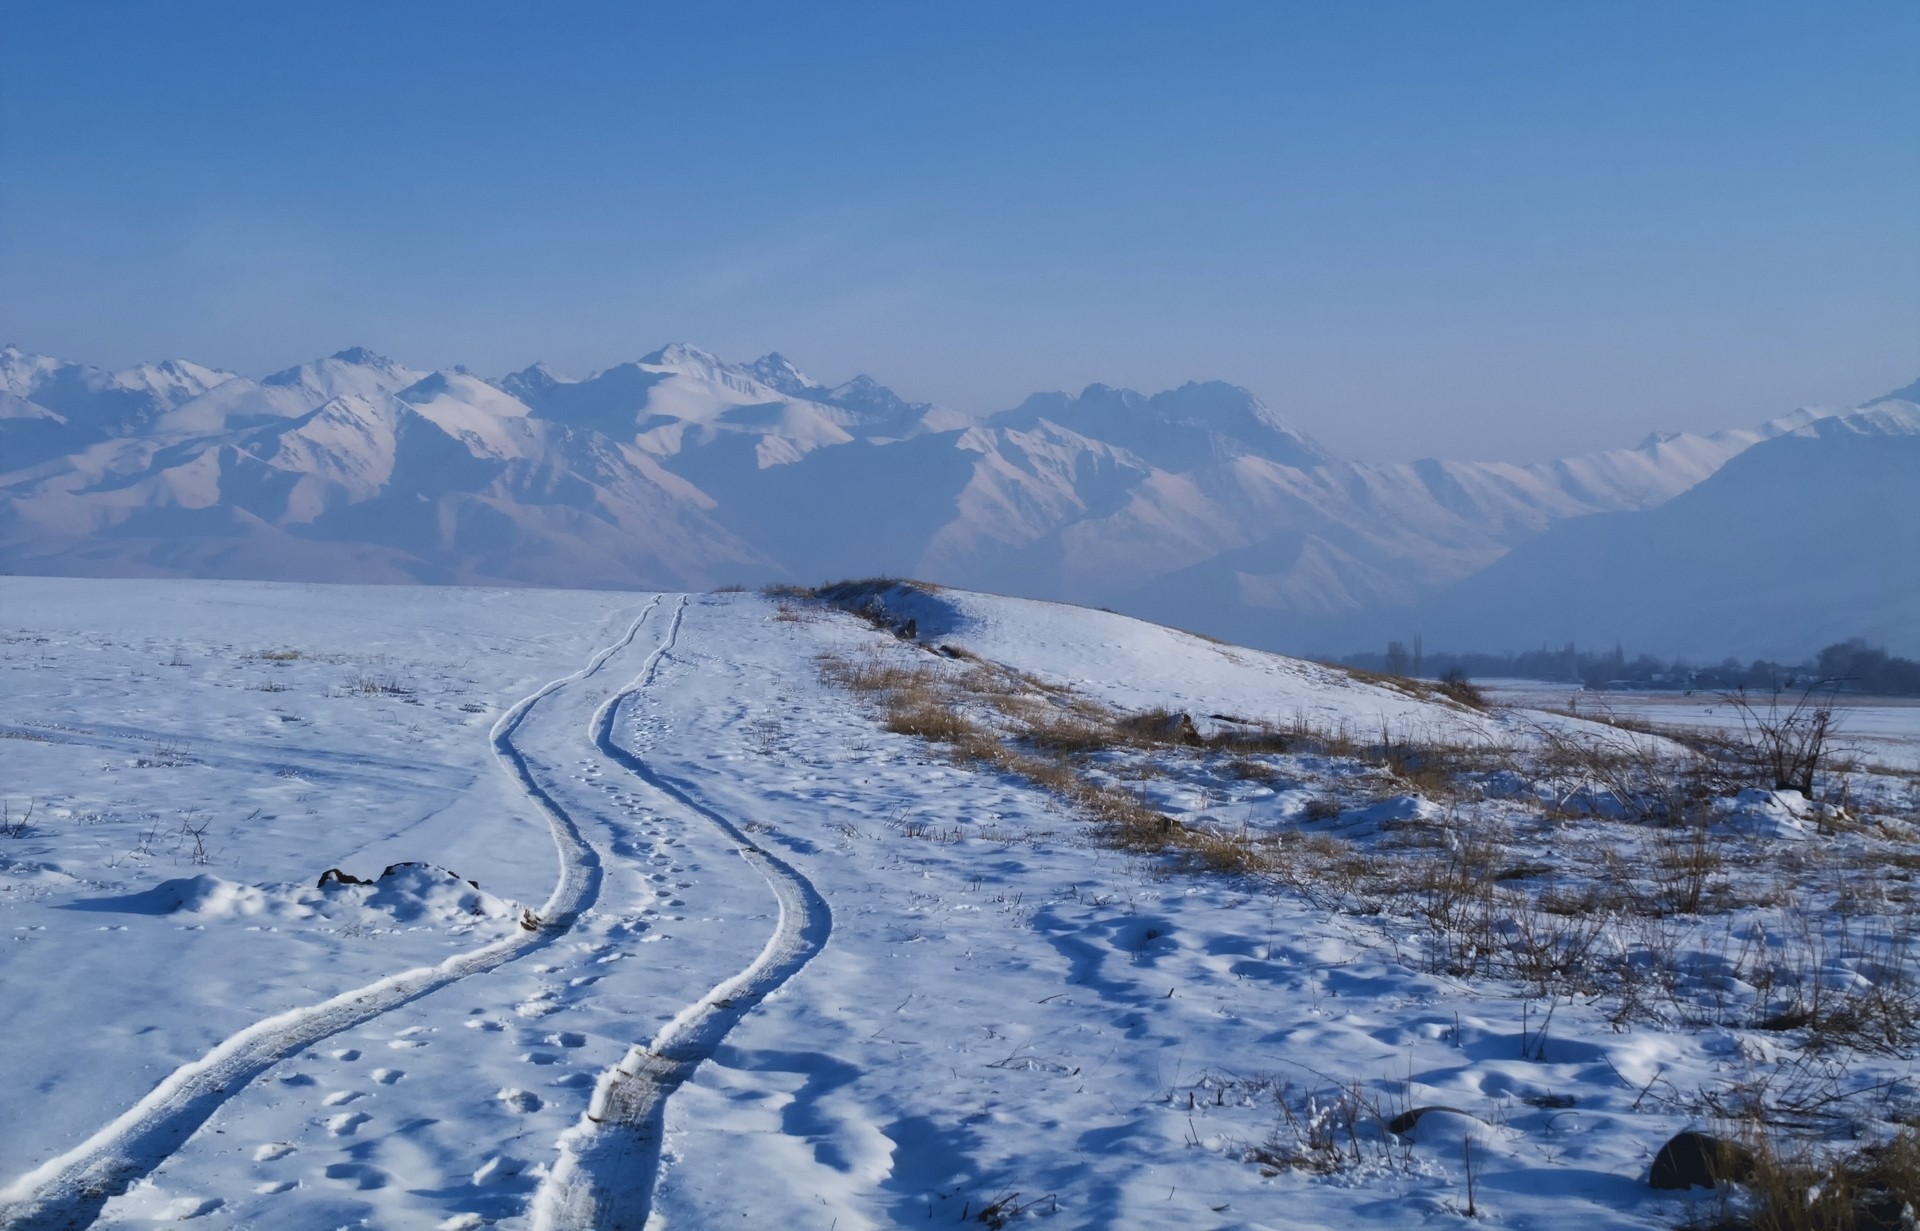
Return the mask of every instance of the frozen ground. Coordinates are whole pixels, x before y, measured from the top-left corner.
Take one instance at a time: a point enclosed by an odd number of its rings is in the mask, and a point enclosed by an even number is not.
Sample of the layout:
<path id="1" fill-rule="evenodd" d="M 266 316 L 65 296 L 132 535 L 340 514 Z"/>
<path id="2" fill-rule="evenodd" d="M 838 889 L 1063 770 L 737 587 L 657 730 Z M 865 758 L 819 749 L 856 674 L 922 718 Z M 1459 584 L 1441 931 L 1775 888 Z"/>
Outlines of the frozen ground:
<path id="1" fill-rule="evenodd" d="M 822 681 L 819 655 L 951 663 L 840 611 L 742 594 L 675 596 L 0 578 L 0 792 L 11 820 L 0 840 L 0 973 L 8 1091 L 0 1108 L 0 1225 L 308 1228 L 993 1225 L 1263 1227 L 1447 1225 L 1477 1219 L 1511 1227 L 1671 1227 L 1694 1207 L 1643 1182 L 1654 1148 L 1703 1116 L 1699 1094 L 1778 1069 L 1794 1038 L 1719 1013 L 1646 1015 L 1441 961 L 1411 919 L 1357 914 L 1326 893 L 1276 875 L 1182 873 L 1168 857 L 1114 850 L 1057 795 L 885 729 L 871 701 Z M 1096 700 L 1477 747 L 1541 738 L 1526 715 L 1483 715 L 1100 613 L 950 593 L 911 599 L 923 642 L 956 645 Z M 1601 817 L 1546 819 L 1540 797 L 1484 771 L 1474 810 L 1352 759 L 1306 752 L 1236 758 L 1150 747 L 1093 757 L 1089 777 L 1130 782 L 1175 824 L 1257 834 L 1429 835 L 1504 824 L 1540 859 L 1623 841 Z M 1903 1047 L 1850 1054 L 1839 1084 L 1878 1091 L 1883 1110 L 1908 1096 Z M 1740 842 L 1745 852 L 1813 846 L 1799 812 Z M 1383 1118 L 1431 1105 L 1408 1134 L 1386 1133 Z M 372 884 L 317 883 L 333 867 Z"/>

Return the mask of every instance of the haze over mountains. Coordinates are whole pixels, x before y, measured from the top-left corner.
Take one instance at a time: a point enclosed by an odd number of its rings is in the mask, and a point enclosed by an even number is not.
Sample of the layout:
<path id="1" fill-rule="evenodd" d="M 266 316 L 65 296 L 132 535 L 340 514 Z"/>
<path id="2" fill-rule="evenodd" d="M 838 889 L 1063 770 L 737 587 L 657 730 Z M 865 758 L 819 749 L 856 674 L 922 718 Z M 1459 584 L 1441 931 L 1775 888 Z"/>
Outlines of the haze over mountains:
<path id="1" fill-rule="evenodd" d="M 678 343 L 581 380 L 535 366 L 490 382 L 462 369 L 423 373 L 357 347 L 257 380 L 177 360 L 112 372 L 0 347 L 0 569 L 21 573 L 672 588 L 889 573 L 1113 608 L 1271 648 L 1338 652 L 1421 631 L 1433 647 L 1504 649 L 1575 638 L 1670 654 L 1796 655 L 1843 636 L 1864 634 L 1911 654 L 1920 640 L 1920 385 L 1845 415 L 1804 409 L 1748 429 L 1651 437 L 1635 447 L 1532 465 L 1429 460 L 1387 464 L 1340 461 L 1242 388 L 1212 381 L 1149 395 L 1094 384 L 1077 395 L 1045 393 L 984 419 L 904 398 L 864 376 L 828 387 L 776 353 L 739 365 Z"/>

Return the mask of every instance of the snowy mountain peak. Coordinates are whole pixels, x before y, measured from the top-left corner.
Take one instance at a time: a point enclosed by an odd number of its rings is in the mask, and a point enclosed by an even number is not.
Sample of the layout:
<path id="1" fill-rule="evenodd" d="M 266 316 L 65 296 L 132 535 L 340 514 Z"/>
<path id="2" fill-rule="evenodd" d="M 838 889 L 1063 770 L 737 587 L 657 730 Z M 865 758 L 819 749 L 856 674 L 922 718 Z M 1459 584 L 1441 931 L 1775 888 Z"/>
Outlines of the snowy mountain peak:
<path id="1" fill-rule="evenodd" d="M 236 378 L 235 374 L 176 359 L 170 359 L 156 364 L 145 364 L 114 373 L 111 379 L 114 387 L 150 395 L 168 410 L 195 398 L 218 386 Z"/>
<path id="2" fill-rule="evenodd" d="M 329 358 L 348 364 L 381 368 L 393 366 L 391 360 L 362 346 L 353 346 L 334 353 Z"/>
<path id="3" fill-rule="evenodd" d="M 746 367 L 745 371 L 761 383 L 776 391 L 799 397 L 815 398 L 826 391 L 825 387 L 802 372 L 790 361 L 778 352 L 770 352 Z"/>
<path id="4" fill-rule="evenodd" d="M 30 398 L 35 389 L 49 374 L 61 368 L 73 366 L 51 357 L 25 351 L 11 343 L 0 349 L 0 390 L 17 396 Z"/>
<path id="5" fill-rule="evenodd" d="M 691 344 L 673 342 L 643 357 L 638 361 L 642 366 L 671 368 L 697 375 L 709 375 L 733 369 L 717 356 Z"/>
<path id="6" fill-rule="evenodd" d="M 1046 419 L 1084 436 L 1120 445 L 1160 468 L 1180 472 L 1250 454 L 1293 467 L 1314 466 L 1332 460 L 1329 454 L 1245 389 L 1222 381 L 1194 382 L 1150 396 L 1097 383 L 1088 385 L 1076 398 L 1063 393 L 1035 394 L 1019 407 L 993 418 L 996 424 L 1027 429 Z"/>
<path id="7" fill-rule="evenodd" d="M 531 405 L 556 386 L 577 383 L 574 379 L 557 373 L 544 363 L 537 361 L 526 368 L 509 374 L 493 382 L 496 387 Z"/>
<path id="8" fill-rule="evenodd" d="M 278 372 L 263 379 L 259 384 L 269 390 L 297 391 L 300 400 L 312 405 L 340 396 L 376 397 L 393 393 L 419 381 L 426 373 L 403 367 L 391 360 L 360 347 L 353 347 L 324 358 Z"/>

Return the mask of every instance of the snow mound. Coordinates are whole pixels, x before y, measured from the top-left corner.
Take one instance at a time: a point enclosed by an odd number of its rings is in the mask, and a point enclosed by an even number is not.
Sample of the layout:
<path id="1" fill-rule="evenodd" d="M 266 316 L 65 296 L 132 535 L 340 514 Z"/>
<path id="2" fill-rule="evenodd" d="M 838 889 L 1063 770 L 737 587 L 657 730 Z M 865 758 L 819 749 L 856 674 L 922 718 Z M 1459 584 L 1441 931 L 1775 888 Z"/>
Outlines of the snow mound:
<path id="1" fill-rule="evenodd" d="M 1772 791 L 1749 787 L 1735 796 L 1714 801 L 1715 829 L 1745 837 L 1784 839 L 1803 839 L 1809 836 L 1808 821 L 1816 819 L 1816 810 L 1799 792 L 1790 790 Z"/>
<path id="2" fill-rule="evenodd" d="M 519 916 L 519 906 L 484 891 L 475 883 L 433 864 L 409 862 L 389 866 L 373 882 L 360 881 L 331 869 L 314 892 L 322 896 L 316 912 L 335 918 L 340 907 L 351 907 L 389 917 L 393 922 L 406 924 L 469 923 L 479 919 L 507 919 Z"/>
<path id="3" fill-rule="evenodd" d="M 520 906 L 481 890 L 477 884 L 433 864 L 411 862 L 392 865 L 371 881 L 330 869 L 314 887 L 283 883 L 244 884 L 206 873 L 166 880 L 153 888 L 121 897 L 76 903 L 74 908 L 106 912 L 194 917 L 199 919 L 268 918 L 279 920 L 313 920 L 370 930 L 387 930 L 396 927 L 462 926 L 484 921 L 518 919 Z"/>

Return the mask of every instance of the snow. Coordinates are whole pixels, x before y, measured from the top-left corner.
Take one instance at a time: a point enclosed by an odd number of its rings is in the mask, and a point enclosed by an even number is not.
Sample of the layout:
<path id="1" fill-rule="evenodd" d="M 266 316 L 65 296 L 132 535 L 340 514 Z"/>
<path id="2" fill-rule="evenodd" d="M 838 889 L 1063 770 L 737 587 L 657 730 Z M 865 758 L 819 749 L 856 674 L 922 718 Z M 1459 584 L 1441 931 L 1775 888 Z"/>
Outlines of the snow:
<path id="1" fill-rule="evenodd" d="M 963 592 L 890 592 L 887 603 L 919 624 L 915 646 L 841 611 L 741 594 L 673 595 L 0 578 L 0 791 L 25 831 L 0 838 L 0 966 L 12 995 L 0 1007 L 11 1070 L 0 1137 L 0 1223 L 288 1228 L 703 1226 L 878 1227 L 996 1217 L 1066 1226 L 1379 1227 L 1463 1219 L 1471 1167 L 1480 1217 L 1506 1227 L 1670 1227 L 1689 1205 L 1643 1183 L 1653 1150 L 1695 1119 L 1680 1096 L 1742 1078 L 1782 1051 L 1782 1036 L 1724 1024 L 1609 1018 L 1607 1005 L 1424 965 L 1398 917 L 1359 917 L 1273 879 L 1191 873 L 1105 845 L 1052 794 L 883 729 L 869 703 L 820 677 L 820 653 L 954 664 L 929 648 L 950 643 L 1102 704 L 1396 731 L 1462 746 L 1578 723 L 1477 711 L 1105 613 Z M 1381 772 L 1311 751 L 1265 757 L 1270 774 L 1237 778 L 1201 754 L 1147 749 L 1103 755 L 1092 772 L 1131 779 L 1179 822 L 1286 832 L 1315 793 L 1348 801 L 1327 824 L 1349 834 L 1442 831 L 1461 816 L 1415 789 L 1366 798 Z M 1536 859 L 1633 829 L 1605 820 L 1545 820 L 1515 791 L 1489 793 L 1476 822 L 1542 825 Z M 1809 826 L 1805 801 L 1741 795 L 1724 812 Z M 1907 1082 L 1900 1058 L 1851 1055 L 1849 1082 Z M 1750 825 L 1725 839 L 1765 855 L 1777 840 Z M 1835 949 L 1835 970 L 1864 979 L 1869 967 Z M 1431 1107 L 1401 1136 L 1383 1120 Z M 329 867 L 373 883 L 318 884 Z M 1287 1161 L 1318 1140 L 1314 1167 Z"/>

